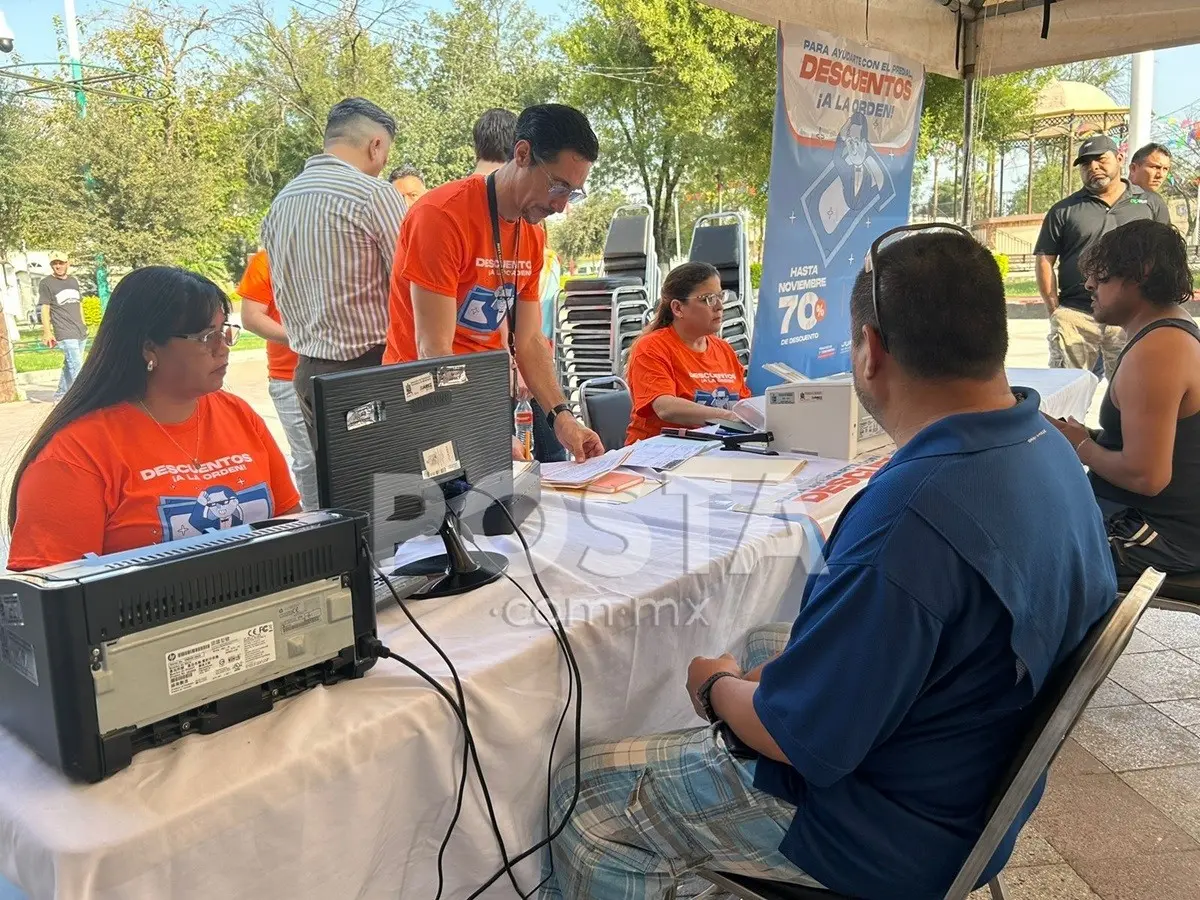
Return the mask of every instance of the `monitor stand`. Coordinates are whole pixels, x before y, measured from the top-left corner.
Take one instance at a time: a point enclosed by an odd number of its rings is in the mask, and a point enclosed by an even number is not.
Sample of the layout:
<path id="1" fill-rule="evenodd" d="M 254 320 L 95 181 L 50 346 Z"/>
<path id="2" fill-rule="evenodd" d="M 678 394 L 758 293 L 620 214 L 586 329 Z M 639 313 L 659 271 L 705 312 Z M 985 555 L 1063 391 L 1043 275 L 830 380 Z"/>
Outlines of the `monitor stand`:
<path id="1" fill-rule="evenodd" d="M 444 543 L 447 553 L 429 556 L 397 568 L 393 574 L 402 577 L 423 577 L 432 579 L 426 588 L 414 592 L 411 599 L 430 599 L 458 595 L 489 584 L 499 579 L 509 566 L 506 555 L 482 550 L 470 551 L 464 544 L 456 516 L 447 514 L 438 532 Z"/>

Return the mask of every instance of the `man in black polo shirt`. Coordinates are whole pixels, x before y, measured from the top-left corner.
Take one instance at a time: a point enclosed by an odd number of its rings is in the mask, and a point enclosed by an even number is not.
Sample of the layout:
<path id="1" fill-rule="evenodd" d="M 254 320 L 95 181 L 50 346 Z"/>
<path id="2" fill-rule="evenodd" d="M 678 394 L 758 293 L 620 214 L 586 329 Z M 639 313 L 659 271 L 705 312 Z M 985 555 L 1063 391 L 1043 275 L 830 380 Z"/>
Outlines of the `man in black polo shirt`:
<path id="1" fill-rule="evenodd" d="M 1103 362 L 1105 375 L 1111 380 L 1118 356 L 1127 339 L 1121 327 L 1098 324 L 1091 314 L 1091 298 L 1078 265 L 1081 254 L 1100 236 L 1128 222 L 1146 218 L 1170 225 L 1168 210 L 1159 196 L 1120 178 L 1121 160 L 1117 146 L 1110 137 L 1101 134 L 1082 143 L 1075 161 L 1084 187 L 1053 206 L 1046 215 L 1035 249 L 1037 256 L 1036 268 L 1039 291 L 1050 314 L 1050 367 L 1092 369 L 1099 357 Z"/>

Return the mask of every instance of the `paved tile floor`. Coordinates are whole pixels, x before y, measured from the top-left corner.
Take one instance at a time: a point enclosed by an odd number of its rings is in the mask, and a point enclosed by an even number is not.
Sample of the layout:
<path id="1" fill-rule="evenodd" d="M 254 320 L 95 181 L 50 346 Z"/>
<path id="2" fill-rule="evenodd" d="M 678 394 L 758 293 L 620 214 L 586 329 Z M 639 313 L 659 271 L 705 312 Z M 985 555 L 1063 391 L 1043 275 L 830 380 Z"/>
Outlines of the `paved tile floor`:
<path id="1" fill-rule="evenodd" d="M 1014 900 L 1197 900 L 1200 896 L 1200 615 L 1152 610 L 1145 615 L 1130 646 L 1090 706 L 1053 767 L 1046 796 L 1021 837 L 1005 875 Z M 8 482 L 21 450 L 49 408 L 46 404 L 20 403 L 0 406 L 0 498 L 6 506 Z M 267 395 L 261 353 L 234 353 L 227 386 L 248 399 L 265 418 L 279 442 L 285 441 Z M 1018 320 L 1010 322 L 1009 366 L 1040 366 L 1046 363 L 1045 321 Z M 23 895 L 0 880 L 0 900 L 18 900 Z M 31 396 L 46 399 L 53 391 L 49 375 L 44 386 L 30 387 Z M 7 544 L 0 537 L 0 561 L 6 556 Z M 971 900 L 987 900 L 987 891 L 979 891 Z M 1089 418 L 1094 425 L 1099 394 Z"/>

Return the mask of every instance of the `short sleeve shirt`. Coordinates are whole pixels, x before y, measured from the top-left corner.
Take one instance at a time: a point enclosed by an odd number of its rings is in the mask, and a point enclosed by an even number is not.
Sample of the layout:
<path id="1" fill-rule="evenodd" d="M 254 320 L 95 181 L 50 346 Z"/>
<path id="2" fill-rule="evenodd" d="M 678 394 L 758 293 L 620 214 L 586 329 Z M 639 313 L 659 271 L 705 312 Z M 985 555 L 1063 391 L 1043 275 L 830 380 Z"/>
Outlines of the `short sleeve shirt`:
<path id="1" fill-rule="evenodd" d="M 1086 281 L 1079 269 L 1079 258 L 1089 245 L 1104 234 L 1128 222 L 1147 219 L 1170 225 L 1169 212 L 1162 198 L 1126 181 L 1126 192 L 1110 207 L 1084 188 L 1058 202 L 1046 213 L 1034 253 L 1057 256 L 1060 305 L 1091 313 L 1090 297 L 1084 285 Z"/>
<path id="2" fill-rule="evenodd" d="M 61 279 L 54 276 L 43 278 L 39 286 L 39 306 L 48 306 L 50 313 L 50 323 L 55 340 L 84 340 L 87 336 L 87 330 L 82 314 L 82 297 L 79 283 L 72 275 Z"/>
<path id="3" fill-rule="evenodd" d="M 221 390 L 201 397 L 191 418 L 183 423 L 159 425 L 136 404 L 122 403 L 90 413 L 59 431 L 25 471 L 17 489 L 17 515 L 13 530 L 8 566 L 16 572 L 83 558 L 87 554 L 104 555 L 194 536 L 267 519 L 296 507 L 300 500 L 286 462 L 265 423 L 244 400 Z"/>
<path id="4" fill-rule="evenodd" d="M 853 896 L 885 897 L 902 884 L 906 900 L 940 900 L 985 825 L 986 806 L 1028 726 L 1031 701 L 1054 667 L 1062 663 L 1115 601 L 1116 585 L 1102 519 L 1071 445 L 1038 413 L 1038 396 L 1031 391 L 1010 410 L 952 416 L 930 425 L 897 452 L 847 508 L 825 546 L 825 569 L 811 577 L 785 651 L 765 667 L 755 698 L 755 711 L 792 765 L 757 760 L 755 786 L 798 806 L 780 850 L 792 861 L 827 887 Z M 1004 863 L 1033 804 L 1021 812 L 989 868 L 994 874 Z"/>
<path id="5" fill-rule="evenodd" d="M 541 317 L 538 306 L 545 245 L 544 231 L 524 221 L 510 222 L 500 219 L 501 255 L 498 261 L 492 232 L 485 177 L 473 176 L 440 186 L 422 196 L 405 217 L 393 264 L 389 302 L 390 317 L 384 360 L 386 364 L 416 360 L 417 346 L 411 292 L 412 284 L 436 294 L 454 298 L 457 319 L 452 351 L 457 354 L 504 349 L 508 309 L 514 298 L 527 303 L 517 313 Z M 502 261 L 503 275 L 497 270 Z"/>
<path id="6" fill-rule="evenodd" d="M 654 331 L 636 340 L 630 352 L 627 375 L 633 399 L 631 422 L 627 432 L 627 444 L 659 434 L 668 424 L 654 413 L 653 402 L 663 395 L 677 397 L 715 408 L 728 408 L 749 395 L 742 365 L 736 353 L 728 343 L 716 335 L 708 336 L 705 351 L 699 352 L 684 343 L 673 327 L 668 326 Z"/>

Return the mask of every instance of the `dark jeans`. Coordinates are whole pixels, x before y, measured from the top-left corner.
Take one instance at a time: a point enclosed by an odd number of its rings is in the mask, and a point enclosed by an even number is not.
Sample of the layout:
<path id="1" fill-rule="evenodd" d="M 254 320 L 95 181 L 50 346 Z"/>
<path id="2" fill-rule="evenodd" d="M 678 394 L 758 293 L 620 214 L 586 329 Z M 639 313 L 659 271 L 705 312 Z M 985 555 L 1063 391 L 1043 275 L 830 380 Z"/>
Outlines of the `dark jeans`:
<path id="1" fill-rule="evenodd" d="M 314 454 L 318 454 L 318 442 L 314 416 L 312 378 L 319 375 L 365 368 L 381 365 L 385 347 L 382 345 L 372 348 L 359 357 L 351 360 L 332 360 L 318 359 L 300 355 L 294 374 L 293 381 L 299 403 Z"/>
<path id="2" fill-rule="evenodd" d="M 567 452 L 546 420 L 545 413 L 536 400 L 531 399 L 533 414 L 534 459 L 541 463 L 562 462 L 567 460 Z"/>

